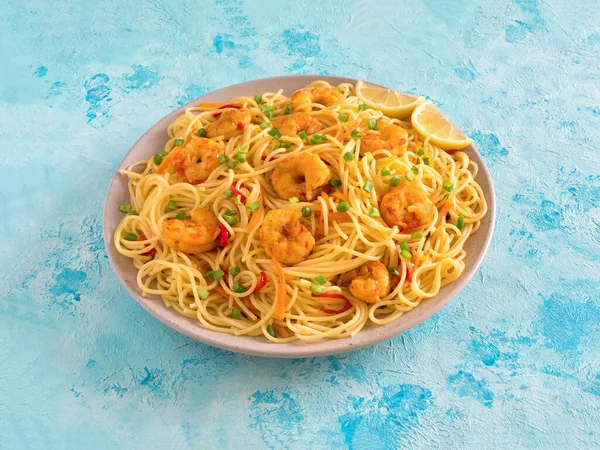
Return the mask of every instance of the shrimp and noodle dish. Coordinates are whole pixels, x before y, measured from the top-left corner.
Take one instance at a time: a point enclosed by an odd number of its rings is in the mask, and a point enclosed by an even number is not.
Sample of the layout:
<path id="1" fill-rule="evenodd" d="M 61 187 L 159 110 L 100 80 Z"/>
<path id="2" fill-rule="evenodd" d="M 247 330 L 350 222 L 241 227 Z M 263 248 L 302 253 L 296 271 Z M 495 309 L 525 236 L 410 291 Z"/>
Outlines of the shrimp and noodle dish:
<path id="1" fill-rule="evenodd" d="M 409 121 L 390 117 L 361 103 L 352 84 L 331 85 L 319 80 L 287 97 L 281 91 L 231 99 L 227 104 L 202 103 L 188 109 L 170 125 L 164 150 L 119 172 L 128 179 L 129 203 L 121 205 L 123 217 L 114 235 L 115 248 L 131 260 L 138 271 L 137 285 L 148 301 L 160 301 L 207 329 L 236 335 L 261 336 L 275 343 L 355 336 L 366 326 L 387 325 L 435 294 L 444 286 L 458 279 L 465 268 L 465 242 L 477 229 L 488 208 L 482 191 L 474 179 L 479 167 L 461 150 L 443 150 L 419 135 Z"/>

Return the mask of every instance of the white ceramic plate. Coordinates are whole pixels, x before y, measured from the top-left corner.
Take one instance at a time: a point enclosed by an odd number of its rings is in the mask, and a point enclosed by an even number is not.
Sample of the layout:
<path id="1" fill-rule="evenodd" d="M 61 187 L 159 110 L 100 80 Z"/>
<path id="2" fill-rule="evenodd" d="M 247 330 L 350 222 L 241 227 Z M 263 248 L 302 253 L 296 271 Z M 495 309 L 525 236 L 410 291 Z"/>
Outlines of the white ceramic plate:
<path id="1" fill-rule="evenodd" d="M 465 243 L 466 257 L 466 268 L 459 280 L 441 289 L 435 297 L 424 301 L 417 307 L 390 324 L 383 326 L 367 326 L 354 337 L 313 341 L 299 341 L 283 344 L 274 344 L 261 337 L 236 336 L 203 329 L 198 322 L 185 318 L 172 309 L 166 307 L 160 298 L 142 298 L 136 282 L 137 271 L 130 260 L 117 252 L 113 244 L 113 234 L 123 216 L 118 205 L 129 202 L 127 178 L 116 172 L 107 194 L 103 217 L 103 235 L 109 258 L 117 275 L 132 297 L 148 312 L 167 326 L 191 338 L 216 347 L 242 353 L 272 357 L 308 357 L 330 355 L 354 350 L 375 344 L 400 334 L 429 318 L 450 302 L 469 283 L 483 259 L 491 240 L 495 221 L 495 196 L 492 180 L 483 159 L 474 147 L 470 146 L 466 151 L 469 156 L 480 167 L 476 179 L 485 194 L 489 209 L 478 231 Z M 167 139 L 167 128 L 185 109 L 200 102 L 225 102 L 233 97 L 253 95 L 282 89 L 287 96 L 313 81 L 322 79 L 333 85 L 344 83 L 356 83 L 355 79 L 330 76 L 306 75 L 295 75 L 254 80 L 221 89 L 194 100 L 169 114 L 149 130 L 131 149 L 120 164 L 119 169 L 124 168 L 137 161 L 161 152 Z"/>

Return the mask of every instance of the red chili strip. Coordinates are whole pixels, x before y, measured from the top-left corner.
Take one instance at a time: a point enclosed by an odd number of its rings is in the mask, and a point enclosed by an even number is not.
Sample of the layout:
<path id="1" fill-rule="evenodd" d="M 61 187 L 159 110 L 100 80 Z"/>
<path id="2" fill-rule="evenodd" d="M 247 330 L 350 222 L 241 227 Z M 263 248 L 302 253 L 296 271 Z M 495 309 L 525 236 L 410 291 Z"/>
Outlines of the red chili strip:
<path id="1" fill-rule="evenodd" d="M 156 254 L 157 252 L 158 251 L 154 248 L 150 248 L 148 251 L 142 254 L 144 256 L 152 256 Z M 138 241 L 143 241 L 147 240 L 147 237 L 145 235 L 141 235 L 138 237 Z"/>
<path id="2" fill-rule="evenodd" d="M 220 239 L 219 243 L 221 247 L 225 247 L 228 245 L 229 241 L 229 234 L 227 228 L 221 222 L 220 224 Z"/>
<path id="3" fill-rule="evenodd" d="M 410 262 L 406 264 L 406 274 L 405 281 L 409 283 L 413 282 L 412 281 L 412 262 L 411 264 Z"/>
<path id="4" fill-rule="evenodd" d="M 240 109 L 240 106 L 235 105 L 231 104 L 226 104 L 221 106 L 217 109 L 233 108 L 238 109 Z M 217 118 L 218 117 L 223 113 L 219 112 L 213 114 L 213 117 Z"/>
<path id="5" fill-rule="evenodd" d="M 348 298 L 340 294 L 332 294 L 324 293 L 322 294 L 311 294 L 312 297 L 321 298 L 331 298 L 344 300 L 347 303 L 344 307 L 338 310 L 333 310 L 326 308 L 321 308 L 321 311 L 327 314 L 333 315 L 342 313 L 352 308 L 352 305 Z"/>
<path id="6" fill-rule="evenodd" d="M 239 195 L 241 198 L 242 203 L 245 203 L 246 201 L 246 196 L 239 191 L 235 186 L 236 185 L 232 183 L 231 186 L 231 190 L 233 191 L 234 197 L 235 199 Z"/>
<path id="7" fill-rule="evenodd" d="M 260 272 L 260 279 L 258 283 L 253 292 L 254 293 L 258 292 L 259 291 L 266 285 L 267 281 L 267 276 L 265 272 Z"/>

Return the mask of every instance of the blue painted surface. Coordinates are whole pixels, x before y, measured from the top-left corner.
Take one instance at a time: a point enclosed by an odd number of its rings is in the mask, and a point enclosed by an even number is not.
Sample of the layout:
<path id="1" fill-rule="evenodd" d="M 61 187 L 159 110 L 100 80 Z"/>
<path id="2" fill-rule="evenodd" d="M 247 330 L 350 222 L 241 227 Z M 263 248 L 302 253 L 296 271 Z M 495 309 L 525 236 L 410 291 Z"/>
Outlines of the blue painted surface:
<path id="1" fill-rule="evenodd" d="M 380 2 L 300 1 L 262 6 L 257 2 L 215 0 L 178 6 L 163 0 L 148 2 L 115 0 L 93 9 L 80 2 L 1 2 L 0 56 L 5 63 L 0 71 L 0 190 L 4 208 L 0 228 L 0 448 L 238 448 L 241 442 L 249 448 L 580 448 L 600 448 L 600 170 L 598 146 L 600 139 L 600 34 L 597 1 L 561 2 L 557 0 Z M 120 287 L 108 263 L 101 237 L 101 212 L 106 188 L 121 158 L 144 131 L 177 106 L 214 89 L 250 79 L 292 73 L 318 73 L 357 77 L 430 96 L 475 139 L 496 181 L 499 221 L 490 254 L 468 288 L 439 314 L 404 335 L 368 349 L 329 358 L 280 361 L 237 355 L 196 343 L 165 328 L 141 310 Z"/>

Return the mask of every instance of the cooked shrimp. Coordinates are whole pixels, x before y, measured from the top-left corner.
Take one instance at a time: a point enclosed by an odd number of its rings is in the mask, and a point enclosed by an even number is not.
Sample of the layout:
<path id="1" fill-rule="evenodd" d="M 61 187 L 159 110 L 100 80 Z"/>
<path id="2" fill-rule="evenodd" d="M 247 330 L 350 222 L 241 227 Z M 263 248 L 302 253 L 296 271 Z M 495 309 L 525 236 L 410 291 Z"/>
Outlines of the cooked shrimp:
<path id="1" fill-rule="evenodd" d="M 265 216 L 260 231 L 260 240 L 266 251 L 269 256 L 286 265 L 293 265 L 298 263 L 307 259 L 311 252 L 315 244 L 315 240 L 309 230 L 300 222 L 301 212 L 283 209 L 269 211 Z"/>
<path id="2" fill-rule="evenodd" d="M 431 201 L 421 189 L 407 183 L 405 183 L 397 187 L 393 188 L 390 192 L 383 196 L 381 203 L 381 213 L 384 220 L 390 227 L 397 225 L 400 231 L 403 231 L 416 228 L 434 214 L 434 207 Z"/>
<path id="3" fill-rule="evenodd" d="M 368 152 L 372 152 L 383 149 L 391 152 L 394 154 L 402 155 L 406 150 L 408 146 L 408 134 L 407 130 L 395 124 L 389 124 L 381 129 L 379 134 L 367 134 L 361 139 L 360 148 L 361 154 Z"/>
<path id="4" fill-rule="evenodd" d="M 207 135 L 210 138 L 221 136 L 223 136 L 226 140 L 242 134 L 246 126 L 251 123 L 252 117 L 251 112 L 245 108 L 240 109 L 231 109 L 223 112 L 215 122 L 208 126 Z"/>
<path id="5" fill-rule="evenodd" d="M 317 103 L 326 106 L 330 106 L 341 100 L 343 98 L 343 94 L 334 87 L 318 86 L 317 87 L 307 88 L 296 91 L 290 98 L 291 105 L 294 111 L 301 111 L 306 109 L 310 110 L 309 105 L 311 103 Z"/>
<path id="6" fill-rule="evenodd" d="M 295 197 L 301 200 L 306 200 L 311 201 L 316 195 L 319 188 L 327 183 L 330 176 L 330 172 L 328 168 L 318 155 L 311 153 L 299 153 L 299 154 L 287 157 L 277 165 L 272 174 L 271 179 L 273 187 L 279 196 L 284 199 Z"/>
<path id="7" fill-rule="evenodd" d="M 283 135 L 296 137 L 298 132 L 303 130 L 309 135 L 316 133 L 322 129 L 323 125 L 315 118 L 310 115 L 311 114 L 301 112 L 285 116 L 281 119 L 278 125 L 278 129 Z"/>
<path id="8" fill-rule="evenodd" d="M 220 228 L 218 219 L 213 213 L 206 209 L 201 208 L 190 211 L 191 219 L 187 220 L 168 219 L 163 222 L 162 227 L 162 235 L 165 242 L 168 246 L 189 254 L 197 254 L 209 251 L 213 249 L 217 246 L 217 238 L 220 232 Z"/>
<path id="9" fill-rule="evenodd" d="M 207 179 L 210 175 L 220 164 L 218 157 L 222 152 L 221 146 L 217 143 L 209 139 L 199 138 L 188 142 L 185 146 L 173 149 L 156 170 L 156 173 L 177 173 L 182 177 L 192 184 L 196 184 Z"/>
<path id="10" fill-rule="evenodd" d="M 350 292 L 356 297 L 368 303 L 376 303 L 380 301 L 381 297 L 385 297 L 390 292 L 390 277 L 387 268 L 381 263 L 377 261 L 373 261 L 363 264 L 358 270 L 358 275 L 351 280 L 349 287 Z"/>

